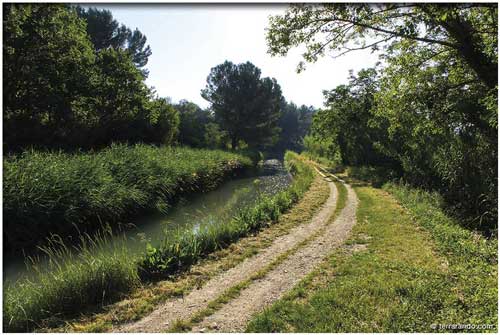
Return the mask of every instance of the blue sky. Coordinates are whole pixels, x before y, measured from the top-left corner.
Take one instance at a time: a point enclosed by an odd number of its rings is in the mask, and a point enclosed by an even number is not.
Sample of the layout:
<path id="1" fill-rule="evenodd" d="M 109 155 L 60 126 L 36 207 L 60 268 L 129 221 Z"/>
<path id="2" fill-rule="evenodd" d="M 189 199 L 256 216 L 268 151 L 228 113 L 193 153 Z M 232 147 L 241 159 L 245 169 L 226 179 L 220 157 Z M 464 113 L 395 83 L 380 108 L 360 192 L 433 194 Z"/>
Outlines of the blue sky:
<path id="1" fill-rule="evenodd" d="M 187 5 L 151 4 L 147 5 L 135 4 L 98 4 L 97 7 L 110 9 L 117 20 L 132 29 L 137 28 L 146 35 L 153 52 L 146 67 L 151 71 L 146 84 L 154 87 L 160 96 L 169 97 L 175 102 L 181 99 L 191 100 L 205 108 L 209 105 L 200 95 L 200 90 L 204 87 L 211 68 L 227 60 L 237 63 L 250 61 L 262 70 L 262 76 L 276 77 L 287 101 L 319 107 L 323 104 L 322 91 L 346 82 L 350 69 L 357 71 L 363 68 L 373 66 L 378 58 L 367 50 L 349 54 L 337 59 L 326 56 L 313 64 L 309 64 L 304 72 L 297 74 L 296 67 L 301 58 L 301 49 L 294 49 L 285 57 L 271 57 L 267 52 L 265 33 L 269 15 L 280 14 L 286 10 L 287 4 L 243 5 Z"/>

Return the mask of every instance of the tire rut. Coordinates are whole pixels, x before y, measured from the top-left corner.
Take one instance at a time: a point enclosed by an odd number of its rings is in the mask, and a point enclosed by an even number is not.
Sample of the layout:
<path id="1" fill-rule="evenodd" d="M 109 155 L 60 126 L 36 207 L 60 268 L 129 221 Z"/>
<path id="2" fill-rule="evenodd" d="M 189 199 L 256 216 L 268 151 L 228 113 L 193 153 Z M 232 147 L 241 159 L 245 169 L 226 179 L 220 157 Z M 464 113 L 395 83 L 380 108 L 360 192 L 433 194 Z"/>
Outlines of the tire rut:
<path id="1" fill-rule="evenodd" d="M 341 245 L 348 237 L 352 228 L 356 222 L 356 212 L 358 201 L 356 194 L 350 186 L 346 184 L 348 196 L 346 205 L 334 223 L 327 226 L 322 234 L 311 241 L 305 246 L 290 256 L 261 279 L 257 280 L 241 291 L 239 296 L 226 304 L 219 310 L 207 317 L 193 328 L 193 332 L 207 331 L 216 332 L 244 332 L 247 324 L 253 315 L 259 312 L 277 300 L 290 290 L 332 253 L 334 249 Z"/>
<path id="2" fill-rule="evenodd" d="M 136 322 L 126 324 L 113 328 L 111 332 L 162 332 L 170 326 L 177 320 L 183 320 L 191 318 L 195 313 L 208 307 L 209 302 L 216 299 L 229 288 L 251 277 L 251 275 L 266 267 L 277 258 L 310 237 L 327 225 L 332 214 L 334 213 L 338 196 L 338 192 L 334 183 L 322 173 L 319 173 L 329 182 L 330 195 L 319 211 L 315 214 L 311 221 L 291 229 L 289 233 L 275 239 L 270 246 L 227 271 L 213 278 L 200 288 L 192 291 L 184 297 L 168 300 L 146 317 Z"/>

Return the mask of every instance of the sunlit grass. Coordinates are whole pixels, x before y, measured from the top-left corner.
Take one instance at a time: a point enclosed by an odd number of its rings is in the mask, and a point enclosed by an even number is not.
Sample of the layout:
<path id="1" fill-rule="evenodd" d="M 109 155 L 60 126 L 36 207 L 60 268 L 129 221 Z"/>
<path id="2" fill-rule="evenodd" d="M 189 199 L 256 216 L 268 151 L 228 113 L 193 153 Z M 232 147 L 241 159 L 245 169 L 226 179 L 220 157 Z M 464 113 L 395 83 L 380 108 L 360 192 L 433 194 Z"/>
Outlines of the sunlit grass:
<path id="1" fill-rule="evenodd" d="M 246 331 L 257 332 L 431 332 L 440 330 L 432 327 L 437 324 L 487 324 L 495 327 L 488 331 L 495 331 L 497 322 L 497 286 L 496 241 L 489 241 L 461 227 L 442 212 L 431 194 L 399 186 L 385 186 L 408 210 L 403 209 L 392 196 L 381 190 L 368 187 L 361 187 L 356 189 L 360 201 L 357 216 L 357 223 L 345 247 L 339 249 L 318 269 L 304 280 L 286 296 L 254 318 Z"/>

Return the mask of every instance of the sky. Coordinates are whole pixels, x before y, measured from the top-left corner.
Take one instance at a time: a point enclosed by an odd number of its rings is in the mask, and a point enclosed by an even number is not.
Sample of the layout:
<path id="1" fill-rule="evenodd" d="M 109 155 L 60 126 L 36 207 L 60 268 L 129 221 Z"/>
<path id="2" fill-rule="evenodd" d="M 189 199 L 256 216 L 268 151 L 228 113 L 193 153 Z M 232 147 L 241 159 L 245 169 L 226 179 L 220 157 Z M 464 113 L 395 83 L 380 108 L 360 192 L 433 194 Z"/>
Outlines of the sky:
<path id="1" fill-rule="evenodd" d="M 375 65 L 378 59 L 369 50 L 354 52 L 335 59 L 325 56 L 313 64 L 307 64 L 306 70 L 298 74 L 296 69 L 301 57 L 301 51 L 293 48 L 286 57 L 272 57 L 267 52 L 265 33 L 269 16 L 284 13 L 288 4 L 240 5 L 194 5 L 150 4 L 146 5 L 134 4 L 96 4 L 95 7 L 109 9 L 116 20 L 132 29 L 138 28 L 146 36 L 152 52 L 146 67 L 150 72 L 146 84 L 154 87 L 160 97 L 169 97 L 175 102 L 184 99 L 194 102 L 204 108 L 208 107 L 208 102 L 201 97 L 200 92 L 205 86 L 207 77 L 211 68 L 228 60 L 236 63 L 251 62 L 262 70 L 262 77 L 272 77 L 276 78 L 286 99 L 300 105 L 305 104 L 319 108 L 323 106 L 323 90 L 328 90 L 347 82 L 350 68 L 355 71 Z"/>

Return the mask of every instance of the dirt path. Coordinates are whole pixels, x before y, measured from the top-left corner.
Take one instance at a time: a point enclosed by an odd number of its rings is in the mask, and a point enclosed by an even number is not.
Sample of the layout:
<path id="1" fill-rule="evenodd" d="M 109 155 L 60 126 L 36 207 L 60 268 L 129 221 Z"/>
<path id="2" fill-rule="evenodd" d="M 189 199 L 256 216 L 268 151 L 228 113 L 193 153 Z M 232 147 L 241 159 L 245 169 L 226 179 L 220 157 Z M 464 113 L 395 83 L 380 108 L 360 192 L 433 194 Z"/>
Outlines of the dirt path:
<path id="1" fill-rule="evenodd" d="M 193 328 L 193 332 L 206 331 L 229 332 L 244 332 L 247 324 L 252 316 L 281 297 L 286 292 L 291 289 L 310 272 L 336 248 L 345 241 L 356 221 L 356 212 L 358 201 L 355 193 L 349 185 L 345 185 L 348 192 L 347 204 L 333 224 L 328 225 L 323 233 L 293 254 L 259 280 L 254 281 L 250 286 L 240 292 L 239 296 L 225 305 L 219 310 L 205 319 L 199 324 Z"/>
<path id="2" fill-rule="evenodd" d="M 313 218 L 310 222 L 299 226 L 293 229 L 287 234 L 278 238 L 267 248 L 256 255 L 247 259 L 235 267 L 212 279 L 199 289 L 191 292 L 186 296 L 180 299 L 173 299 L 166 302 L 148 316 L 136 322 L 123 325 L 112 329 L 112 332 L 163 332 L 177 320 L 183 320 L 188 319 L 197 312 L 206 308 L 209 302 L 217 298 L 229 288 L 247 279 L 253 274 L 264 268 L 281 255 L 294 248 L 294 247 L 313 235 L 327 225 L 330 217 L 335 210 L 337 198 L 337 190 L 333 182 L 329 179 L 325 177 L 329 184 L 330 190 L 330 194 L 327 200 L 320 210 Z"/>

